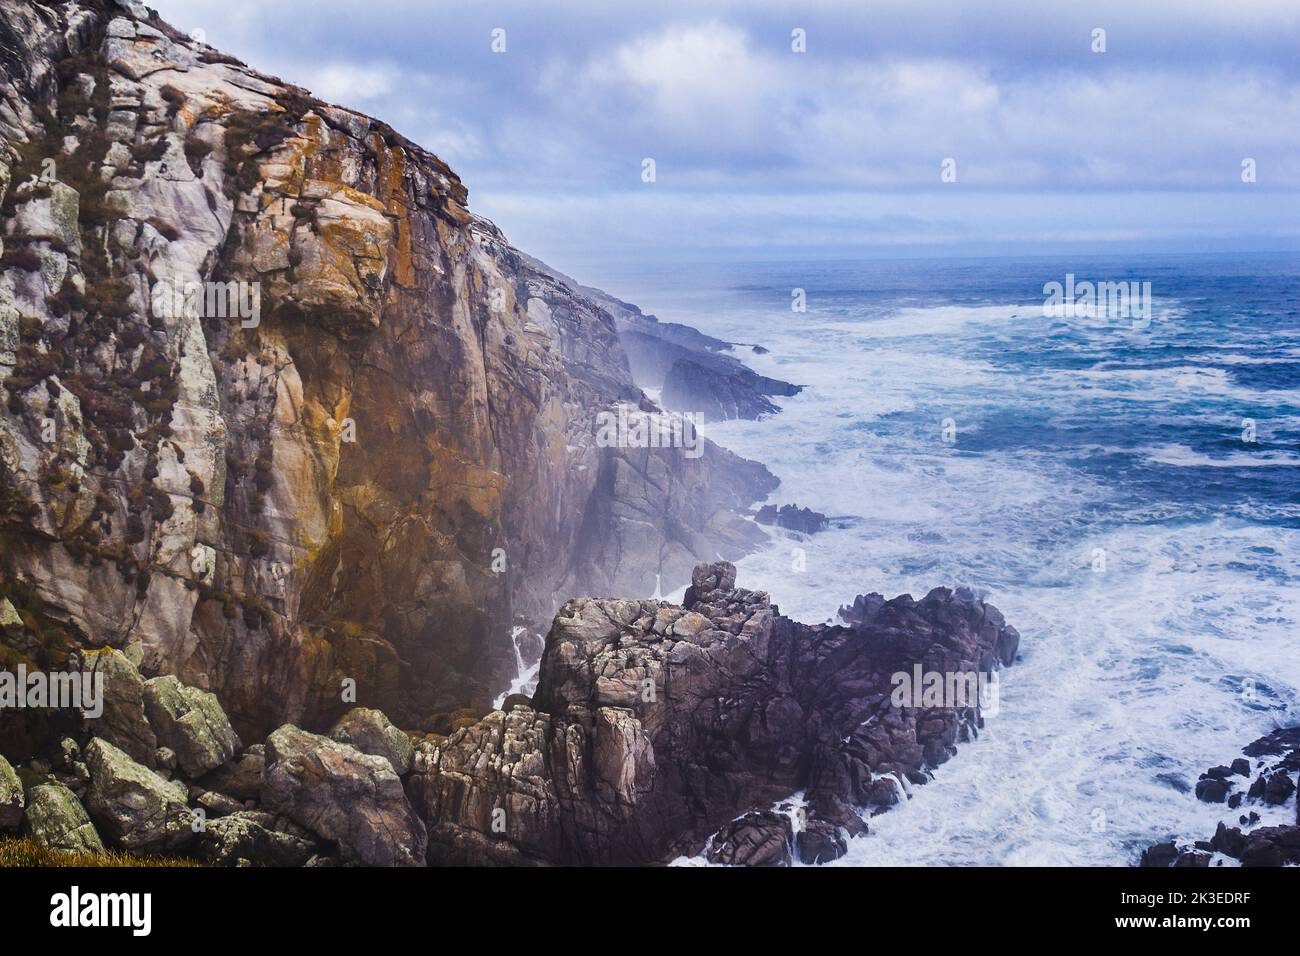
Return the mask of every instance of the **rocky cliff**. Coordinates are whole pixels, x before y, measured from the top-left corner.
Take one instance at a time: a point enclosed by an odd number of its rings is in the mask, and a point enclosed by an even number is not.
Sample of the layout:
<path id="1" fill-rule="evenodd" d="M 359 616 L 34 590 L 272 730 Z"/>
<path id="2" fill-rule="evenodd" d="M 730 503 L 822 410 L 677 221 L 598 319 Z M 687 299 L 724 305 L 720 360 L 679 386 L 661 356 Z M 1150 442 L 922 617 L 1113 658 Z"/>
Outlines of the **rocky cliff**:
<path id="1" fill-rule="evenodd" d="M 444 163 L 379 121 L 322 101 L 177 32 L 140 5 L 97 0 L 51 3 L 0 3 L 0 386 L 0 594 L 20 625 L 5 629 L 0 663 L 57 667 L 90 648 L 121 647 L 146 677 L 167 673 L 217 695 L 241 735 L 260 737 L 283 722 L 323 728 L 355 702 L 381 707 L 405 728 L 429 728 L 466 706 L 482 710 L 514 669 L 509 627 L 520 619 L 544 630 L 562 594 L 645 594 L 684 585 L 695 562 L 747 551 L 762 533 L 736 514 L 776 486 L 766 470 L 710 444 L 698 458 L 672 448 L 601 447 L 595 417 L 620 405 L 654 410 L 634 381 L 609 302 L 514 250 L 497 229 L 467 210 L 467 189 Z M 9 742 L 36 739 L 40 729 L 25 725 Z"/>
<path id="2" fill-rule="evenodd" d="M 0 833 L 17 828 L 29 841 L 54 850 L 94 853 L 106 845 L 135 853 L 184 854 L 225 865 L 654 864 L 685 854 L 732 866 L 827 862 L 846 852 L 848 838 L 866 832 L 866 818 L 904 799 L 981 727 L 990 698 L 899 697 L 899 674 L 994 676 L 1016 657 L 1020 637 L 994 608 L 967 592 L 937 588 L 920 600 L 861 595 L 843 613 L 846 626 L 804 625 L 781 616 L 766 594 L 737 588 L 734 564 L 697 566 L 682 606 L 654 600 L 579 599 L 564 605 L 548 633 L 536 695 L 514 697 L 480 720 L 469 720 L 449 736 L 403 733 L 375 709 L 351 709 L 324 737 L 287 724 L 246 749 L 213 695 L 166 676 L 144 680 L 120 651 L 88 653 L 83 669 L 102 676 L 111 710 L 50 735 L 40 754 L 15 768 L 0 754 Z"/>

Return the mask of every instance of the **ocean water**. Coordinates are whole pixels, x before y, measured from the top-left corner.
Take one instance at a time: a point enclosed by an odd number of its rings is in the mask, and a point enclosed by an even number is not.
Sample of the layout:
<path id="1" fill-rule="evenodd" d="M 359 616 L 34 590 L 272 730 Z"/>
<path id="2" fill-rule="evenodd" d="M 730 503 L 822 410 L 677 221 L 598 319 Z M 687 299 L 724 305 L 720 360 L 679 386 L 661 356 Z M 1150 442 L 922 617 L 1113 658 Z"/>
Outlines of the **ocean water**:
<path id="1" fill-rule="evenodd" d="M 858 592 L 922 595 L 935 585 L 968 585 L 984 593 L 1022 633 L 1021 658 L 1002 680 L 1000 714 L 901 807 L 876 817 L 838 865 L 1129 864 L 1152 841 L 1206 839 L 1227 810 L 1198 802 L 1187 790 L 1207 767 L 1233 759 L 1246 742 L 1300 715 L 1300 256 L 1218 256 L 698 265 L 584 277 L 667 321 L 681 321 L 728 340 L 763 344 L 771 353 L 735 352 L 757 371 L 808 386 L 766 421 L 712 424 L 705 433 L 736 452 L 764 462 L 783 482 L 771 500 L 811 507 L 843 521 L 810 540 L 780 532 L 766 549 L 739 562 L 740 584 L 769 591 L 784 613 L 807 622 L 828 621 Z M 1153 301 L 1149 324 L 1118 317 L 1044 318 L 1043 285 L 1068 275 L 1099 281 L 1150 281 Z M 806 290 L 807 312 L 790 310 L 795 287 Z M 794 548 L 806 553 L 806 571 L 794 571 Z"/>

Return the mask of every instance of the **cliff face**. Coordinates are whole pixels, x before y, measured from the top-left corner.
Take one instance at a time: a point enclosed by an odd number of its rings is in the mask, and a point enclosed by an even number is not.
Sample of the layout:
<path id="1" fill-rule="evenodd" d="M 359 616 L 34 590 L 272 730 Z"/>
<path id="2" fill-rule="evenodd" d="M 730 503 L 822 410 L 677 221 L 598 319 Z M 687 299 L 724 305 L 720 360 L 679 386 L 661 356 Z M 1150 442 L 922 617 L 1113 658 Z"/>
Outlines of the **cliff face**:
<path id="1" fill-rule="evenodd" d="M 412 729 L 463 706 L 485 706 L 513 670 L 510 624 L 547 621 L 562 599 L 582 593 L 648 594 L 685 583 L 696 560 L 742 554 L 762 533 L 734 513 L 776 486 L 766 470 L 709 444 L 698 458 L 674 448 L 600 447 L 596 416 L 623 403 L 651 408 L 631 376 L 614 318 L 600 299 L 513 249 L 494 226 L 468 212 L 466 188 L 443 162 L 376 120 L 326 103 L 181 35 L 141 8 L 100 1 L 49 5 L 6 2 L 0 5 L 0 229 L 0 400 L 0 592 L 23 622 L 4 631 L 0 662 L 59 666 L 70 652 L 107 645 L 124 648 L 146 676 L 166 673 L 217 694 L 239 732 L 257 737 L 284 721 L 318 727 L 356 703 L 377 706 Z"/>

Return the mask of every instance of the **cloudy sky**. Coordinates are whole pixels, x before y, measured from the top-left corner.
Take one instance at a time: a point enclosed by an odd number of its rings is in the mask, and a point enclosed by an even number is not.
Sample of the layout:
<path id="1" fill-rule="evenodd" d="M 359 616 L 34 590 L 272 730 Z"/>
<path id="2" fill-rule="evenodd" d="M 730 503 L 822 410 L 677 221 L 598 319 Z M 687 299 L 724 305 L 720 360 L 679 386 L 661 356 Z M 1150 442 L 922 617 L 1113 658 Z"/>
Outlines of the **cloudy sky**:
<path id="1" fill-rule="evenodd" d="M 472 209 L 497 221 L 519 246 L 572 271 L 615 260 L 1017 253 L 1086 248 L 1100 250 L 1300 249 L 1300 2 L 1289 0 L 810 0 L 798 3 L 662 0 L 641 4 L 606 0 L 417 2 L 409 0 L 152 0 L 168 20 L 263 70 L 302 84 L 322 97 L 381 117 L 449 162 L 469 186 Z M 795 29 L 805 31 L 806 53 L 791 50 Z M 642 182 L 644 159 L 655 160 L 655 182 Z M 1245 159 L 1253 159 L 1257 182 L 1241 181 Z M 942 182 L 943 163 L 955 162 L 956 182 Z M 504 30 L 504 53 L 492 49 L 497 29 Z M 1094 52 L 1097 29 L 1104 29 L 1105 52 Z"/>

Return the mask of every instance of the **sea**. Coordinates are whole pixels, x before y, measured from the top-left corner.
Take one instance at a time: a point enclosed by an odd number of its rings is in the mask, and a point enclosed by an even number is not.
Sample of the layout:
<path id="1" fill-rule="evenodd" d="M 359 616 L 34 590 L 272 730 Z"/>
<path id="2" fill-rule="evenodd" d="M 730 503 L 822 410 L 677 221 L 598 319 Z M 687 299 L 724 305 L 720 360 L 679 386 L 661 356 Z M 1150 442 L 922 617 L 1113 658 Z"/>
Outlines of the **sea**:
<path id="1" fill-rule="evenodd" d="M 738 562 L 740 586 L 768 591 L 785 615 L 807 622 L 827 622 L 858 593 L 923 595 L 937 585 L 972 587 L 998 607 L 1022 634 L 1019 661 L 1002 676 L 998 716 L 901 806 L 874 817 L 837 865 L 1129 865 L 1154 841 L 1207 839 L 1228 810 L 1198 801 L 1191 791 L 1201 772 L 1239 756 L 1242 746 L 1275 727 L 1300 720 L 1300 255 L 1264 254 L 1155 256 L 1121 256 L 641 265 L 582 277 L 647 311 L 737 344 L 732 352 L 758 372 L 806 386 L 766 419 L 709 424 L 708 438 L 767 465 L 782 481 L 770 501 L 810 507 L 832 517 L 832 529 L 808 538 L 777 530 L 766 547 Z M 1077 289 L 1084 283 L 1129 283 L 1150 293 L 1149 308 L 1045 307 L 1051 282 Z M 1295 820 L 1294 802 L 1260 821 Z"/>

